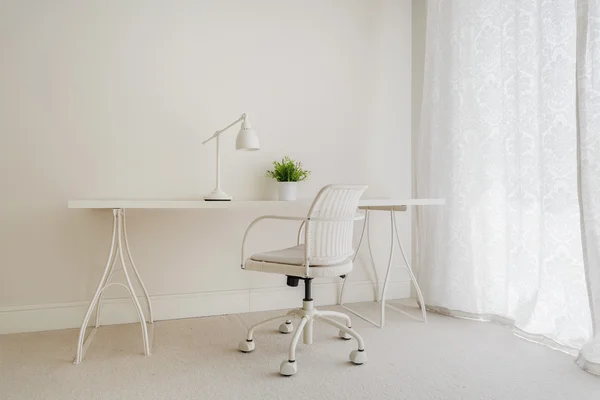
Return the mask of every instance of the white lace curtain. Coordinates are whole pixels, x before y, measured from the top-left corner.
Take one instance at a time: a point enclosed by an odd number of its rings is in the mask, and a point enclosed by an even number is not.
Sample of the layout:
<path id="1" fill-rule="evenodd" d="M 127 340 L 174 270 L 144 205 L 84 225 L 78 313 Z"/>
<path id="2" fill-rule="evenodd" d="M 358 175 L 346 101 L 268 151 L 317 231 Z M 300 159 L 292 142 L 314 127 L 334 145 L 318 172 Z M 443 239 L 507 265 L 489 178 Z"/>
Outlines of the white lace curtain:
<path id="1" fill-rule="evenodd" d="M 587 344 L 578 363 L 593 373 L 595 366 L 593 346 L 589 342 L 593 331 L 589 284 L 598 285 L 585 276 L 583 243 L 596 251 L 600 238 L 598 164 L 600 98 L 592 88 L 600 88 L 599 20 L 591 15 L 590 10 L 597 12 L 597 0 L 429 0 L 422 116 L 416 167 L 418 197 L 443 197 L 447 199 L 447 207 L 421 209 L 417 215 L 420 235 L 417 242 L 419 275 L 428 305 L 443 312 L 483 319 L 495 319 L 514 324 L 516 334 L 574 354 Z M 598 256 L 585 251 L 588 277 L 598 279 Z M 586 46 L 581 45 L 582 28 L 578 18 L 578 4 L 580 20 L 588 20 Z M 577 168 L 581 148 L 581 175 Z M 584 67 L 579 61 L 587 55 L 587 62 Z"/>
<path id="2" fill-rule="evenodd" d="M 585 344 L 577 360 L 578 365 L 590 372 L 600 375 L 600 0 L 578 0 L 578 44 L 577 59 L 578 101 L 580 185 L 580 203 L 582 219 L 581 223 L 585 265 L 595 339 Z"/>

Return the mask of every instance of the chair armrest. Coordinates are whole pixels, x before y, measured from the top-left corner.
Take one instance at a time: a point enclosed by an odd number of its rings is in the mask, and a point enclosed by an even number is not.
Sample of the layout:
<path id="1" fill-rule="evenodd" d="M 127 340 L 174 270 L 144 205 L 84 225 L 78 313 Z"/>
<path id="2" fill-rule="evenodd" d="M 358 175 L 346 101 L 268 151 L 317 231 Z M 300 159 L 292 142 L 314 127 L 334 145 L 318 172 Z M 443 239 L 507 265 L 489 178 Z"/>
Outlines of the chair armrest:
<path id="1" fill-rule="evenodd" d="M 242 243 L 241 258 L 241 268 L 244 269 L 244 265 L 246 257 L 245 256 L 245 244 L 250 231 L 257 223 L 263 220 L 268 219 L 280 220 L 295 221 L 301 221 L 306 222 L 307 218 L 305 217 L 282 216 L 272 215 L 266 215 L 257 218 L 251 222 L 245 232 Z"/>
<path id="2" fill-rule="evenodd" d="M 305 261 L 306 273 L 308 277 L 309 265 L 308 261 L 309 247 L 306 241 L 306 237 L 308 233 L 305 226 L 310 222 L 328 222 L 355 221 L 365 219 L 364 214 L 357 213 L 353 217 L 345 218 L 331 218 L 309 217 L 278 216 L 276 215 L 267 215 L 259 217 L 252 221 L 246 230 L 242 241 L 241 258 L 241 268 L 244 269 L 245 258 L 245 244 L 250 230 L 259 222 L 266 219 L 297 221 L 303 221 L 298 231 L 298 237 L 297 244 L 300 244 L 300 239 L 303 227 L 305 235 Z"/>

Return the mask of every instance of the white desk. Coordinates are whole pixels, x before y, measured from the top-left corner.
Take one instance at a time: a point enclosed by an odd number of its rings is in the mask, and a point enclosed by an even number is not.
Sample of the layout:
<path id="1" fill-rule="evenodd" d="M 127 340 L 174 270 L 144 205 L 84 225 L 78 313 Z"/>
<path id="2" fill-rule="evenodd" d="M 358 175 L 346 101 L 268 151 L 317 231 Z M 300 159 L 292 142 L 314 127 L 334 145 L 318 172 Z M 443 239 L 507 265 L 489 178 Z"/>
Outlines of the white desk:
<path id="1" fill-rule="evenodd" d="M 83 320 L 79 335 L 76 357 L 74 361 L 77 364 L 81 362 L 100 324 L 100 320 L 102 305 L 105 289 L 113 285 L 123 286 L 128 291 L 138 313 L 140 321 L 145 354 L 150 355 L 150 347 L 152 330 L 148 331 L 145 315 L 135 293 L 129 272 L 130 268 L 138 280 L 146 298 L 148 311 L 148 323 L 153 324 L 153 318 L 151 301 L 147 290 L 134 263 L 128 243 L 125 213 L 125 209 L 249 209 L 264 210 L 270 212 L 285 212 L 302 206 L 309 207 L 313 200 L 303 200 L 290 202 L 274 201 L 215 201 L 193 200 L 116 200 L 72 200 L 68 202 L 68 207 L 72 209 L 111 209 L 113 216 L 113 226 L 110 252 L 103 274 Z M 379 209 L 383 207 L 393 207 L 428 205 L 441 205 L 446 203 L 443 199 L 365 199 L 360 202 L 361 209 Z M 113 275 L 120 269 L 115 269 L 115 262 L 118 255 L 125 278 L 125 283 L 112 282 Z M 95 325 L 89 335 L 85 337 L 88 324 L 94 309 L 96 309 Z M 367 219 L 364 226 L 368 226 Z"/>
<path id="2" fill-rule="evenodd" d="M 196 209 L 261 208 L 270 209 L 274 208 L 281 209 L 289 209 L 295 206 L 310 206 L 312 203 L 312 199 L 292 201 L 251 200 L 245 201 L 215 201 L 193 200 L 116 200 L 72 200 L 68 201 L 68 208 L 73 209 Z M 445 205 L 445 199 L 378 199 L 361 199 L 359 207 L 397 206 L 414 206 L 437 205 Z"/>

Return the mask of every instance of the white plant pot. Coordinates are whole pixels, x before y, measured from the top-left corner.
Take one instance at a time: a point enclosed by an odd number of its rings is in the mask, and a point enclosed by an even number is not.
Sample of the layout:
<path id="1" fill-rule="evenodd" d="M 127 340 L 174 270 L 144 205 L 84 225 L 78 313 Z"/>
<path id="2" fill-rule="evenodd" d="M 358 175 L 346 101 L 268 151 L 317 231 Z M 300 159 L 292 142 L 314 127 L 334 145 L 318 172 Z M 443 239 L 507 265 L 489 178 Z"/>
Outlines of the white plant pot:
<path id="1" fill-rule="evenodd" d="M 297 190 L 297 182 L 278 182 L 278 197 L 280 201 L 292 201 L 296 200 Z"/>

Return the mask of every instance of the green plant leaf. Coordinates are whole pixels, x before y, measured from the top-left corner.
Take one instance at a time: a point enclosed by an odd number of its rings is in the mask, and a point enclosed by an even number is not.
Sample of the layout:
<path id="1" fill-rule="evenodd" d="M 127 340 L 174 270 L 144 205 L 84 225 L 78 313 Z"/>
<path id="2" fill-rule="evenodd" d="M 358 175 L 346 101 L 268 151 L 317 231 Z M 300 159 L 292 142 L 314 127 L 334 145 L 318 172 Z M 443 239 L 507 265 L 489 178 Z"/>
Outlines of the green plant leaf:
<path id="1" fill-rule="evenodd" d="M 300 162 L 292 160 L 288 156 L 284 156 L 280 161 L 273 161 L 273 170 L 267 170 L 265 176 L 271 178 L 275 179 L 279 182 L 297 182 L 304 181 L 310 175 L 311 171 L 303 169 Z"/>

